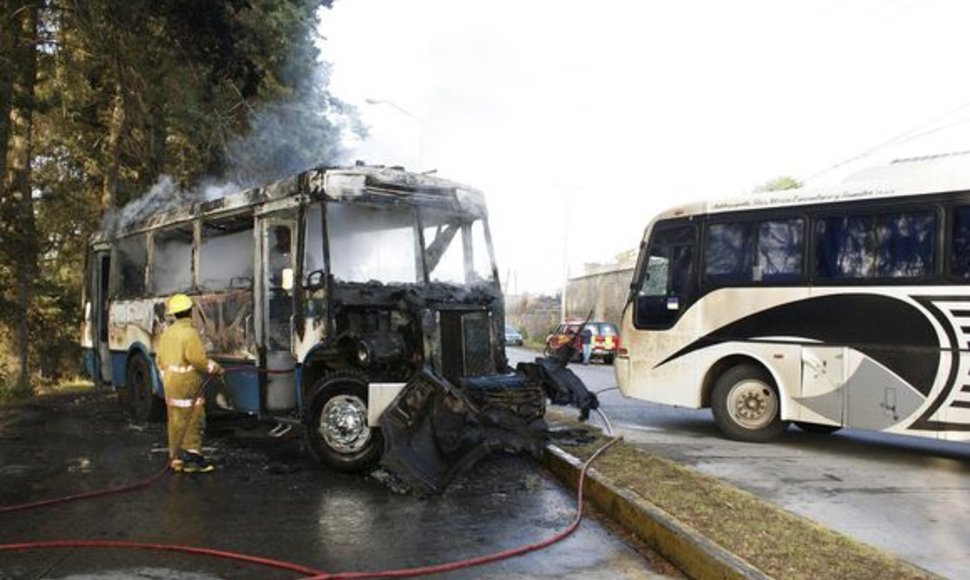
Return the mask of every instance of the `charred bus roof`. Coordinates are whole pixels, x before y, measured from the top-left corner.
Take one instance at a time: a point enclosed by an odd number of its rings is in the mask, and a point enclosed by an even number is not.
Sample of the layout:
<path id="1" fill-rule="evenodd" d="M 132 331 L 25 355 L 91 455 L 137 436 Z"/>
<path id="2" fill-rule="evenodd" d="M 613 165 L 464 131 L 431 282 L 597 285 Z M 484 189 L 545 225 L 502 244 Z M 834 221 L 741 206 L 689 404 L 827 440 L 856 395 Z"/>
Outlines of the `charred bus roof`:
<path id="1" fill-rule="evenodd" d="M 359 165 L 350 167 L 314 168 L 273 183 L 236 192 L 214 200 L 192 202 L 174 210 L 157 213 L 122 224 L 112 230 L 103 229 L 91 240 L 96 242 L 207 216 L 221 216 L 263 204 L 278 202 L 280 207 L 286 207 L 286 200 L 291 200 L 294 206 L 314 199 L 337 202 L 378 205 L 407 205 L 433 207 L 477 218 L 487 217 L 483 192 L 457 182 L 431 175 L 410 172 L 396 167 Z"/>

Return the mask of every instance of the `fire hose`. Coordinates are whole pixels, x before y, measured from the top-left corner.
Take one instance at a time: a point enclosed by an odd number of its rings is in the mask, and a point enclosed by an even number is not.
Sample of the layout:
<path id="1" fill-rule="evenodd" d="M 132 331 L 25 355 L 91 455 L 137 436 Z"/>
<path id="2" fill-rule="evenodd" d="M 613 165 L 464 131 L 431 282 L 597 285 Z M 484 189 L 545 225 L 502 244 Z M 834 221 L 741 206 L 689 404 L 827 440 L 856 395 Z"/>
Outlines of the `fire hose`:
<path id="1" fill-rule="evenodd" d="M 390 577 L 409 577 L 442 573 L 481 565 L 521 555 L 548 547 L 566 538 L 578 528 L 583 516 L 583 493 L 586 474 L 590 465 L 611 446 L 619 441 L 618 437 L 613 437 L 593 453 L 582 465 L 577 486 L 576 514 L 568 526 L 547 539 L 486 555 L 421 567 L 367 572 L 352 572 L 330 573 L 294 563 L 229 551 L 207 548 L 170 544 L 106 540 L 56 540 L 0 544 L 0 552 L 22 551 L 64 548 L 88 548 L 131 549 L 172 552 L 218 558 L 295 572 L 315 580 L 373 578 Z M 154 474 L 135 484 L 15 505 L 0 506 L 0 514 L 33 509 L 128 492 L 149 487 L 170 469 L 170 461 L 166 459 L 165 465 Z M 288 373 L 293 371 L 270 371 L 244 367 L 226 367 L 225 372 L 252 372 L 272 374 Z M 200 385 L 192 399 L 199 397 L 212 382 L 212 377 L 208 377 Z M 191 422 L 191 415 L 179 436 L 179 447 Z"/>

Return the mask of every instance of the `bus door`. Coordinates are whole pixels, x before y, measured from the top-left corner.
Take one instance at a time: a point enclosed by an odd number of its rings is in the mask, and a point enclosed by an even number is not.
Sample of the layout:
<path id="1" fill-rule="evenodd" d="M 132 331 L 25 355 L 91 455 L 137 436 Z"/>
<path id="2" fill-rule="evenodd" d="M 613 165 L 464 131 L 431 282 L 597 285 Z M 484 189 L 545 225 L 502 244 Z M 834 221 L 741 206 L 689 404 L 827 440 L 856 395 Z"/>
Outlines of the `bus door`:
<path id="1" fill-rule="evenodd" d="M 296 360 L 292 352 L 294 301 L 294 280 L 296 247 L 296 219 L 271 217 L 263 219 L 261 230 L 262 272 L 261 311 L 262 317 L 260 350 L 262 354 L 261 367 L 271 371 L 294 371 Z M 264 386 L 263 407 L 266 411 L 281 411 L 295 408 L 297 401 L 294 374 L 285 372 L 268 374 L 260 384 Z"/>
<path id="2" fill-rule="evenodd" d="M 635 288 L 633 320 L 637 336 L 623 337 L 629 350 L 631 367 L 630 378 L 635 396 L 643 396 L 657 401 L 683 405 L 689 402 L 678 399 L 686 392 L 682 389 L 663 388 L 663 384 L 695 383 L 698 368 L 680 357 L 661 365 L 662 361 L 697 338 L 697 316 L 681 320 L 697 296 L 697 255 L 696 248 L 697 230 L 693 224 L 681 222 L 672 224 L 660 224 L 652 233 L 640 276 Z"/>
<path id="3" fill-rule="evenodd" d="M 799 401 L 803 406 L 808 408 L 811 414 L 803 412 L 800 419 L 806 422 L 829 425 L 843 425 L 846 396 L 846 371 L 848 358 L 848 349 L 844 347 L 830 346 L 802 346 L 802 391 Z"/>
<path id="4" fill-rule="evenodd" d="M 94 383 L 109 384 L 112 379 L 111 357 L 108 341 L 108 300 L 111 265 L 110 251 L 93 251 L 89 265 L 88 295 L 84 313 L 88 336 L 83 338 L 90 340 L 91 349 L 86 362 L 86 370 Z"/>

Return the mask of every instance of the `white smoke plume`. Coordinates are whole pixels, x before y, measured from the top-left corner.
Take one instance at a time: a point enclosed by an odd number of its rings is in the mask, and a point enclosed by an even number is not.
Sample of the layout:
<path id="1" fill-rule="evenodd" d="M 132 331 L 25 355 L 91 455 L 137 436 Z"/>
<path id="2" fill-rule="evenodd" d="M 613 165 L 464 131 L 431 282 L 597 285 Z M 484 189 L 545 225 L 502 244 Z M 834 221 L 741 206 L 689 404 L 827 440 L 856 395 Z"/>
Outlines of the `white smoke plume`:
<path id="1" fill-rule="evenodd" d="M 218 199 L 228 194 L 241 190 L 241 187 L 231 182 L 207 182 L 191 190 L 184 190 L 177 185 L 171 176 L 162 174 L 146 194 L 131 201 L 121 209 L 107 212 L 101 222 L 100 229 L 102 233 L 113 234 L 154 215 L 178 209 L 196 203 Z"/>

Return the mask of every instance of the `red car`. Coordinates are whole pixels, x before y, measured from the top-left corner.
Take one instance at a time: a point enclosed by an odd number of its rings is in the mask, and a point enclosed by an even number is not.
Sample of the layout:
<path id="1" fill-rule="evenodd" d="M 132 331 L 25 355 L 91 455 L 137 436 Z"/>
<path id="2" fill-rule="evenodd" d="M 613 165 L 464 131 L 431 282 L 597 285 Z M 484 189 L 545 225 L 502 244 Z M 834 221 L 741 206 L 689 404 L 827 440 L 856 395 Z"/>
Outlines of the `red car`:
<path id="1" fill-rule="evenodd" d="M 616 325 L 606 322 L 591 322 L 586 325 L 592 332 L 591 343 L 591 360 L 596 359 L 602 360 L 606 364 L 613 364 L 620 342 L 618 331 Z M 554 333 L 550 334 L 546 340 L 545 355 L 550 355 L 572 340 L 577 355 L 572 360 L 581 360 L 582 352 L 579 330 L 582 326 L 582 321 L 568 321 L 560 324 Z"/>

